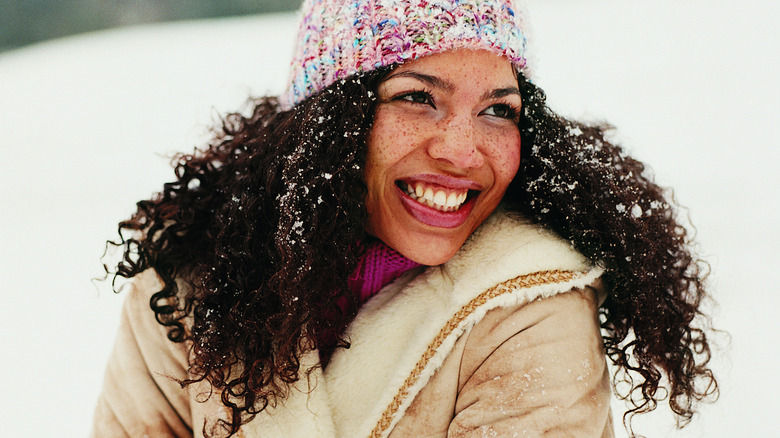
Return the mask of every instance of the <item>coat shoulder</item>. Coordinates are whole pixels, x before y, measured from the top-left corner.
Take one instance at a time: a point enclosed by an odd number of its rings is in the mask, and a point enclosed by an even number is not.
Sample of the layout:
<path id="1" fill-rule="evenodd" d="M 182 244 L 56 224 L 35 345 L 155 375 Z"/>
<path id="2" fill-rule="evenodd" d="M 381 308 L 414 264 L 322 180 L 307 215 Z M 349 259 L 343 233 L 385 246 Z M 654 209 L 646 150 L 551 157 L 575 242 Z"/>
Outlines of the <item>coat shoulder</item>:
<path id="1" fill-rule="evenodd" d="M 158 323 L 150 306 L 150 298 L 163 287 L 162 283 L 154 270 L 148 270 L 133 278 L 122 311 L 119 330 L 105 373 L 103 387 L 94 415 L 92 436 L 142 436 L 181 437 L 192 436 L 192 419 L 189 394 L 181 388 L 180 382 L 188 377 L 187 348 L 184 344 L 171 342 L 167 336 L 167 328 Z"/>
<path id="2" fill-rule="evenodd" d="M 610 437 L 612 433 L 610 409 L 611 391 L 598 323 L 598 292 L 599 280 L 591 285 L 532 301 L 492 309 L 458 340 L 449 354 L 427 384 L 421 389 L 392 432 L 390 436 L 436 436 L 510 436 L 522 430 L 531 437 L 553 431 L 568 436 Z"/>

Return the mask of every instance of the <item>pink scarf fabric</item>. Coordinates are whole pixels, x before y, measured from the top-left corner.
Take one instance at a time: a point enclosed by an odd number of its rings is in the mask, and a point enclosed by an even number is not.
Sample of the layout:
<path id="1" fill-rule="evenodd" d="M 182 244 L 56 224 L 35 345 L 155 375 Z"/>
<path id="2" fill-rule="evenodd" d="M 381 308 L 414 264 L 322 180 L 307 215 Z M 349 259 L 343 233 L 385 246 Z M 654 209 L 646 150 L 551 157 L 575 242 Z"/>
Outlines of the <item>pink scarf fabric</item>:
<path id="1" fill-rule="evenodd" d="M 409 270 L 422 265 L 407 258 L 377 239 L 369 243 L 364 254 L 356 270 L 349 279 L 349 287 L 358 299 L 361 305 L 380 291 L 383 287 L 396 279 Z"/>
<path id="2" fill-rule="evenodd" d="M 376 239 L 369 242 L 366 247 L 365 252 L 356 269 L 348 280 L 348 287 L 357 299 L 358 308 L 375 295 L 385 286 L 393 281 L 409 270 L 423 265 L 406 258 L 380 240 Z M 330 330 L 322 334 L 320 341 L 320 356 L 322 367 L 326 366 L 336 345 L 337 337 L 341 334 L 336 330 Z M 349 305 L 346 297 L 341 297 L 337 303 L 345 314 Z M 333 317 L 334 321 L 339 316 L 335 315 L 330 316 L 326 315 L 327 320 Z"/>

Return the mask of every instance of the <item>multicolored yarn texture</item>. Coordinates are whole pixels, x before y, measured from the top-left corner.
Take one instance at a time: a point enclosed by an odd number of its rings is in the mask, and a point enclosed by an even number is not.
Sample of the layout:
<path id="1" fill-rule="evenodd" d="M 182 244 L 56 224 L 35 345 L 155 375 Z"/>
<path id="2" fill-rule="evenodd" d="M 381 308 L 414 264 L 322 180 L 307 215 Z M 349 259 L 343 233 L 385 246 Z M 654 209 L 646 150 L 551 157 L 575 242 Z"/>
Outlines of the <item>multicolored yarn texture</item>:
<path id="1" fill-rule="evenodd" d="M 526 39 L 522 17 L 513 0 L 306 0 L 301 9 L 299 33 L 292 63 L 291 80 L 286 93 L 281 97 L 282 107 L 290 108 L 339 80 L 363 72 L 450 50 L 465 49 L 484 49 L 506 57 L 521 71 L 527 74 Z"/>

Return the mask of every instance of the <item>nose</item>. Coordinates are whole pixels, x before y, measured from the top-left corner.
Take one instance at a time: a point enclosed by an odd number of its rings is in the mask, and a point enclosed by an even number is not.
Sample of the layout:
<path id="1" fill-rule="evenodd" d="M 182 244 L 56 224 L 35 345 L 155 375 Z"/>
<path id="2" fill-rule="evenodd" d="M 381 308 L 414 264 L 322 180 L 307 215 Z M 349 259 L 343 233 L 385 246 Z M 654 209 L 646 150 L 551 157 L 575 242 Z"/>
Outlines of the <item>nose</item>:
<path id="1" fill-rule="evenodd" d="M 454 167 L 466 169 L 471 168 L 477 168 L 483 165 L 484 161 L 480 146 L 481 138 L 474 125 L 471 114 L 463 114 L 461 115 L 452 115 L 440 121 L 435 128 L 437 131 L 428 144 L 428 155 L 437 160 L 448 162 Z"/>

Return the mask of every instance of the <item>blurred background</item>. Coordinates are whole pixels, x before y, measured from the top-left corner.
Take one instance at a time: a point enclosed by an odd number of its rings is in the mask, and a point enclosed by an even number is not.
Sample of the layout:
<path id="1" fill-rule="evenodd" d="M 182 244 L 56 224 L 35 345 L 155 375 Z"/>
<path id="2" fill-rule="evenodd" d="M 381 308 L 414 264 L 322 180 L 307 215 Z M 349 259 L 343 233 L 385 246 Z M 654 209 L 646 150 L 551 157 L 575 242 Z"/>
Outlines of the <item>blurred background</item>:
<path id="1" fill-rule="evenodd" d="M 222 114 L 247 108 L 248 97 L 279 93 L 285 88 L 296 27 L 295 0 L 216 1 L 190 0 L 41 1 L 0 0 L 0 145 L 0 389 L 0 437 L 86 437 L 107 358 L 113 344 L 124 294 L 114 294 L 109 283 L 90 280 L 103 276 L 101 258 L 106 240 L 116 238 L 116 224 L 133 213 L 136 201 L 150 197 L 174 176 L 169 164 L 172 154 L 206 144 Z M 780 390 L 775 374 L 780 364 L 780 350 L 775 336 L 780 330 L 780 287 L 772 275 L 780 264 L 779 194 L 780 132 L 780 3 L 776 0 L 656 0 L 648 3 L 617 0 L 527 0 L 535 81 L 547 92 L 550 105 L 564 115 L 588 121 L 606 120 L 617 127 L 614 135 L 630 153 L 649 164 L 659 184 L 670 187 L 696 229 L 699 253 L 712 265 L 709 286 L 716 303 L 705 304 L 715 326 L 729 333 L 717 336 L 712 365 L 722 388 L 720 401 L 703 407 L 690 426 L 678 432 L 664 402 L 654 414 L 636 417 L 635 429 L 649 438 L 715 438 L 776 436 L 780 426 L 776 400 Z M 626 438 L 620 416 L 626 406 L 615 399 L 616 437 Z"/>
<path id="2" fill-rule="evenodd" d="M 271 13 L 297 10 L 302 0 L 88 0 L 2 0 L 0 4 L 0 52 L 11 49 L 50 39 L 111 28 L 129 26 L 144 23 L 226 17 L 252 14 Z"/>

